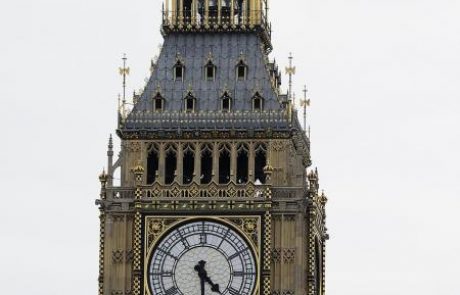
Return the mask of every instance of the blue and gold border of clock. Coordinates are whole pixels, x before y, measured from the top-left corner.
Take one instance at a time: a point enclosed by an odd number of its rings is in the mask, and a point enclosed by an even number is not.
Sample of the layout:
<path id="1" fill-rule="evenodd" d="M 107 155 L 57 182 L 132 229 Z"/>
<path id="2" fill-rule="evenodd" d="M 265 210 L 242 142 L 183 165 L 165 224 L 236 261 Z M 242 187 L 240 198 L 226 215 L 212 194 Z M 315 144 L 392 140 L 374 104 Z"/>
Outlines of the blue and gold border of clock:
<path id="1" fill-rule="evenodd" d="M 263 219 L 263 215 L 240 215 L 236 216 L 232 215 L 212 216 L 183 216 L 177 215 L 151 216 L 147 215 L 144 219 L 144 277 L 143 282 L 145 295 L 153 295 L 148 284 L 148 262 L 153 253 L 156 245 L 161 242 L 166 235 L 180 225 L 196 221 L 213 221 L 218 222 L 230 227 L 243 237 L 251 248 L 256 261 L 257 269 L 256 283 L 253 295 L 261 294 L 260 287 L 262 268 L 261 261 L 262 241 L 264 234 Z"/>

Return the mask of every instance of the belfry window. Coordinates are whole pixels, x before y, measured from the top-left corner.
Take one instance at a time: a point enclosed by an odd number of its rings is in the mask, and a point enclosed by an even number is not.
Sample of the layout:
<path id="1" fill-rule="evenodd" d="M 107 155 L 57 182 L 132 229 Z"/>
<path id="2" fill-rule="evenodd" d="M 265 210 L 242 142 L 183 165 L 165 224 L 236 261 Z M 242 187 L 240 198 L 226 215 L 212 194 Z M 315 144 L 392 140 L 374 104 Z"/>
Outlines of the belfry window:
<path id="1" fill-rule="evenodd" d="M 188 184 L 192 183 L 194 175 L 194 165 L 195 159 L 194 150 L 192 145 L 189 144 L 185 146 L 183 156 L 183 184 L 187 185 Z"/>
<path id="2" fill-rule="evenodd" d="M 173 183 L 175 179 L 177 167 L 177 151 L 175 147 L 176 146 L 170 145 L 164 150 L 166 151 L 165 166 L 165 184 L 169 185 Z"/>
<path id="3" fill-rule="evenodd" d="M 262 96 L 257 92 L 253 97 L 252 102 L 253 100 L 253 110 L 256 111 L 262 111 L 264 108 L 264 100 Z"/>
<path id="4" fill-rule="evenodd" d="M 247 67 L 243 61 L 240 61 L 237 66 L 236 69 L 237 80 L 245 80 L 247 77 Z"/>
<path id="5" fill-rule="evenodd" d="M 158 147 L 155 145 L 151 145 L 148 150 L 147 163 L 147 184 L 153 184 L 156 180 L 158 168 L 159 161 L 158 152 Z"/>
<path id="6" fill-rule="evenodd" d="M 184 99 L 184 108 L 185 112 L 194 112 L 195 110 L 195 106 L 196 100 L 194 96 L 189 92 Z"/>
<path id="7" fill-rule="evenodd" d="M 216 66 L 210 61 L 206 64 L 205 69 L 205 76 L 206 80 L 210 81 L 214 81 L 216 76 Z"/>
<path id="8" fill-rule="evenodd" d="M 237 184 L 243 184 L 247 183 L 248 179 L 248 152 L 249 148 L 246 144 L 242 144 L 238 146 L 237 153 Z"/>
<path id="9" fill-rule="evenodd" d="M 256 146 L 255 153 L 255 181 L 260 183 L 264 185 L 266 181 L 266 177 L 264 169 L 267 163 L 266 153 L 267 151 L 266 146 L 262 144 L 260 144 Z"/>
<path id="10" fill-rule="evenodd" d="M 232 99 L 228 93 L 226 91 L 222 97 L 222 111 L 225 112 L 230 112 L 232 107 Z"/>
<path id="11" fill-rule="evenodd" d="M 181 61 L 177 61 L 177 62 L 174 67 L 174 80 L 177 81 L 182 81 L 184 80 L 185 72 L 185 68 Z"/>
<path id="12" fill-rule="evenodd" d="M 219 184 L 226 184 L 230 182 L 230 170 L 231 158 L 230 147 L 225 144 L 219 147 Z"/>
<path id="13" fill-rule="evenodd" d="M 212 152 L 212 146 L 208 144 L 207 144 L 202 147 L 201 154 L 201 173 L 200 180 L 201 184 L 208 184 L 211 182 L 212 178 L 213 161 Z"/>

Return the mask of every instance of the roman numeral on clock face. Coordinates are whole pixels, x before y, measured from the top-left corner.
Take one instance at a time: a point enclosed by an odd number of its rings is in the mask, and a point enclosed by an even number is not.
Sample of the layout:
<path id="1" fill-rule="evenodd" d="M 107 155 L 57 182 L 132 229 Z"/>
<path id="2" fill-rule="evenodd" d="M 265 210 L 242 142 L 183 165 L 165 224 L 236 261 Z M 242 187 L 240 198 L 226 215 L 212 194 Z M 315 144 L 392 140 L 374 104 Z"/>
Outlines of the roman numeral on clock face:
<path id="1" fill-rule="evenodd" d="M 231 260 L 239 256 L 243 253 L 247 251 L 248 249 L 246 248 L 242 250 L 237 252 L 227 258 L 230 260 Z"/>
<path id="2" fill-rule="evenodd" d="M 231 295 L 239 295 L 239 291 L 231 287 L 230 287 L 228 291 Z"/>
<path id="3" fill-rule="evenodd" d="M 171 287 L 171 288 L 165 291 L 165 295 L 173 295 L 178 293 L 177 287 Z"/>

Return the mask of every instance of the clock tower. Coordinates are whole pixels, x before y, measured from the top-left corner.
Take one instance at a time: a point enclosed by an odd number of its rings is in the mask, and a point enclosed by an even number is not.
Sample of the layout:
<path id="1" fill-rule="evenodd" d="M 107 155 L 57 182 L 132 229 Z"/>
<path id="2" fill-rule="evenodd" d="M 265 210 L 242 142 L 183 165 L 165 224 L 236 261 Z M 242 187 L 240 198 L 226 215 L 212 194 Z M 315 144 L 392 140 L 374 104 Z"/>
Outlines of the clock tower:
<path id="1" fill-rule="evenodd" d="M 100 197 L 96 202 L 100 210 L 99 295 L 325 295 L 325 242 L 328 238 L 325 225 L 326 196 L 319 192 L 318 171 L 310 168 L 310 140 L 298 118 L 292 93 L 292 79 L 295 69 L 292 64 L 285 70 L 289 77 L 289 89 L 286 95 L 281 91 L 281 74 L 275 62 L 269 60 L 268 55 L 272 49 L 270 24 L 267 18 L 268 0 L 164 0 L 161 31 L 164 41 L 159 57 L 151 65 L 151 75 L 141 93 L 134 93 L 132 107 L 126 108 L 125 95 L 119 108 L 117 134 L 121 141 L 121 153 L 114 159 L 112 137 L 109 141 L 107 170 L 100 175 L 101 188 Z M 129 71 L 125 64 L 119 71 L 125 79 Z M 120 184 L 114 182 L 115 173 L 120 174 Z M 308 100 L 301 101 L 306 108 Z"/>

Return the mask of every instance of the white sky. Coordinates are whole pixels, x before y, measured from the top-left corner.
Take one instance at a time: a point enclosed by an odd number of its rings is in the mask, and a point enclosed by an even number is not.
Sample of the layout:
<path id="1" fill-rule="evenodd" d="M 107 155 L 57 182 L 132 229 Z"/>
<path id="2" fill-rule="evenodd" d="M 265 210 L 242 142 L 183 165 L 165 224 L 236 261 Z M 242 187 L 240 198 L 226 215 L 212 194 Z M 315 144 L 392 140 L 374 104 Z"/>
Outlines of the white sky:
<path id="1" fill-rule="evenodd" d="M 273 25 L 274 55 L 281 66 L 286 66 L 288 53 L 293 52 L 298 73 L 295 77 L 297 95 L 301 94 L 302 85 L 307 82 L 312 103 L 309 113 L 309 122 L 312 128 L 312 157 L 320 172 L 320 182 L 329 197 L 327 221 L 331 236 L 327 254 L 327 294 L 380 295 L 416 294 L 420 295 L 457 294 L 460 259 L 460 127 L 460 1 L 448 0 L 290 0 L 272 1 L 271 18 Z M 129 90 L 141 88 L 148 73 L 149 61 L 156 54 L 162 39 L 159 33 L 160 0 L 123 1 L 119 0 L 2 0 L 0 7 L 0 97 L 3 106 L 0 110 L 1 135 L 0 160 L 1 199 L 3 211 L 0 215 L 0 278 L 3 294 L 70 295 L 95 294 L 97 290 L 98 246 L 98 211 L 94 205 L 99 189 L 97 176 L 106 162 L 105 153 L 108 134 L 116 129 L 116 98 L 122 87 L 117 71 L 123 51 L 128 54 L 132 73 L 129 82 Z"/>

